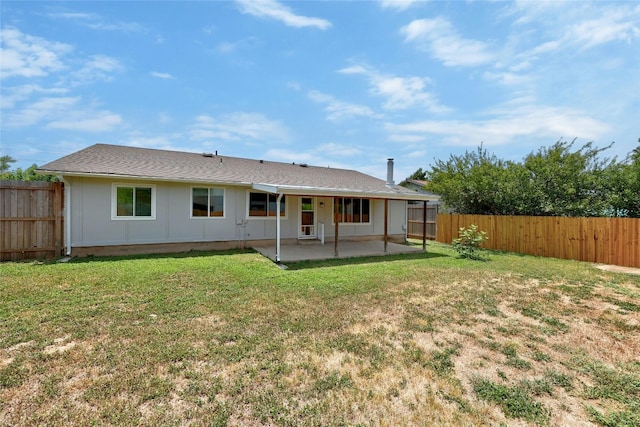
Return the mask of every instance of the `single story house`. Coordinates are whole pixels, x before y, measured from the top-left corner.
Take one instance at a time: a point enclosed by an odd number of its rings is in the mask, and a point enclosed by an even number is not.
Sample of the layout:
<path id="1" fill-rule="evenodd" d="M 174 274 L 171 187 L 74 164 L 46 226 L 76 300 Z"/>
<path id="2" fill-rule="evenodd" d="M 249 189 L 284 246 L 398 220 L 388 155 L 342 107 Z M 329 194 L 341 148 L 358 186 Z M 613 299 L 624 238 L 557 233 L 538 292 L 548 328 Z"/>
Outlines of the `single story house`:
<path id="1" fill-rule="evenodd" d="M 407 226 L 407 203 L 411 200 L 429 201 L 437 198 L 432 195 L 423 195 L 393 184 L 393 159 L 388 160 L 386 181 L 352 170 L 230 157 L 212 153 L 193 153 L 101 144 L 96 144 L 41 166 L 37 172 L 58 175 L 65 184 L 65 246 L 69 256 L 106 255 L 133 253 L 151 253 L 251 247 L 270 245 L 276 246 L 276 262 L 279 258 L 281 245 L 312 239 L 334 243 L 337 254 L 338 240 L 383 240 L 393 242 L 405 242 Z"/>

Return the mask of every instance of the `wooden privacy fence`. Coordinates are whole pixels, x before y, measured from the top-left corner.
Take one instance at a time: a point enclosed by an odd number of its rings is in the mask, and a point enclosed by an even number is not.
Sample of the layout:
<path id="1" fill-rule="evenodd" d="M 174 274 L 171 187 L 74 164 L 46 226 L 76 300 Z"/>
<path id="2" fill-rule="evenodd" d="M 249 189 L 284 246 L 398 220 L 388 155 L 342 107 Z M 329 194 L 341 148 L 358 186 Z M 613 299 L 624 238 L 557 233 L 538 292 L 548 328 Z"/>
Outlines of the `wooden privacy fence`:
<path id="1" fill-rule="evenodd" d="M 439 214 L 437 218 L 437 241 L 447 243 L 458 237 L 459 227 L 467 227 L 474 224 L 481 230 L 486 232 L 489 239 L 483 246 L 487 248 L 546 257 L 551 257 L 631 267 L 640 267 L 640 218 L 590 218 L 474 215 Z"/>
<path id="2" fill-rule="evenodd" d="M 426 239 L 435 240 L 437 235 L 436 231 L 437 227 L 436 219 L 438 214 L 438 205 L 426 205 L 426 212 L 424 204 L 416 204 L 414 205 L 408 205 L 407 237 L 417 239 L 422 239 L 424 231 L 426 231 L 425 235 Z"/>
<path id="3" fill-rule="evenodd" d="M 38 259 L 62 256 L 64 243 L 63 233 L 63 209 L 64 203 L 63 184 L 59 182 L 15 181 L 0 181 L 0 261 L 12 261 L 26 259 Z"/>

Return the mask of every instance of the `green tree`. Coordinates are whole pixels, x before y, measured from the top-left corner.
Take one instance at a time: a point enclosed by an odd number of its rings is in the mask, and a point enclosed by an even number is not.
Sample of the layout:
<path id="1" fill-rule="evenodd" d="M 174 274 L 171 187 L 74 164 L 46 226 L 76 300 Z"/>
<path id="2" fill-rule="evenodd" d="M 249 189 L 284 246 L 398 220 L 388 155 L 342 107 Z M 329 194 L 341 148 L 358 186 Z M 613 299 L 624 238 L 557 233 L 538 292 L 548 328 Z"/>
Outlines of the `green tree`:
<path id="1" fill-rule="evenodd" d="M 446 207 L 458 213 L 472 214 L 571 216 L 605 216 L 636 211 L 640 162 L 640 149 L 636 150 L 625 165 L 618 164 L 615 159 L 599 159 L 602 152 L 611 147 L 595 148 L 591 142 L 574 151 L 573 146 L 576 140 L 569 142 L 560 140 L 548 148 L 544 147 L 527 155 L 521 163 L 501 160 L 480 146 L 477 150 L 460 155 L 453 155 L 446 161 L 438 160 L 427 174 L 428 184 L 427 189 L 440 195 Z M 624 196 L 617 195 L 624 190 Z"/>
<path id="2" fill-rule="evenodd" d="M 15 170 L 7 172 L 0 173 L 0 178 L 4 180 L 31 181 L 57 181 L 60 179 L 53 175 L 49 175 L 37 174 L 36 170 L 38 166 L 35 164 L 31 164 L 33 165 L 23 170 L 22 168 L 18 168 Z"/>
<path id="3" fill-rule="evenodd" d="M 623 163 L 617 163 L 610 166 L 605 172 L 605 180 L 607 192 L 607 201 L 610 207 L 610 216 L 618 216 L 640 218 L 640 145 L 627 156 Z"/>
<path id="4" fill-rule="evenodd" d="M 419 169 L 407 178 L 405 179 L 407 180 L 411 179 L 416 180 L 426 180 L 426 171 L 422 171 L 424 170 L 421 168 L 419 168 Z"/>
<path id="5" fill-rule="evenodd" d="M 599 159 L 599 155 L 611 146 L 600 148 L 594 148 L 591 141 L 575 151 L 571 151 L 576 139 L 571 142 L 559 141 L 548 148 L 542 147 L 537 152 L 526 155 L 523 164 L 526 174 L 523 189 L 529 201 L 528 206 L 521 214 L 528 215 L 569 216 L 605 216 L 608 209 L 606 177 L 608 168 L 615 166 L 615 159 Z"/>
<path id="6" fill-rule="evenodd" d="M 5 155 L 0 157 L 0 174 L 2 174 L 8 171 L 9 171 L 10 165 L 11 164 L 16 162 L 16 160 L 12 158 L 12 157 L 8 155 Z"/>
<path id="7" fill-rule="evenodd" d="M 427 189 L 441 196 L 442 201 L 446 207 L 459 213 L 468 214 L 512 214 L 512 206 L 517 204 L 519 190 L 516 181 L 507 177 L 521 173 L 514 164 L 498 159 L 494 154 L 490 154 L 481 146 L 475 151 L 467 151 L 462 155 L 451 155 L 447 161 L 438 160 L 427 174 Z"/>

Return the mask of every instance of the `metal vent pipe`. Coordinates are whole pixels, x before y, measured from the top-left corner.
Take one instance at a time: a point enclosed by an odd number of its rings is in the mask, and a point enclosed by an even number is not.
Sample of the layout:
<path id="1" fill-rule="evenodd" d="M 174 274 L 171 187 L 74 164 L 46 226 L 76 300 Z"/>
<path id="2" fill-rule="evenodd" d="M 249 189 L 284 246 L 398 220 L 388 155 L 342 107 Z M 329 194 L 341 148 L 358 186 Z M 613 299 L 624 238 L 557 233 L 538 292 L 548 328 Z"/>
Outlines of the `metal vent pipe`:
<path id="1" fill-rule="evenodd" d="M 387 164 L 387 176 L 386 185 L 389 186 L 394 186 L 394 181 L 393 177 L 394 173 L 394 160 L 393 158 L 389 158 Z"/>

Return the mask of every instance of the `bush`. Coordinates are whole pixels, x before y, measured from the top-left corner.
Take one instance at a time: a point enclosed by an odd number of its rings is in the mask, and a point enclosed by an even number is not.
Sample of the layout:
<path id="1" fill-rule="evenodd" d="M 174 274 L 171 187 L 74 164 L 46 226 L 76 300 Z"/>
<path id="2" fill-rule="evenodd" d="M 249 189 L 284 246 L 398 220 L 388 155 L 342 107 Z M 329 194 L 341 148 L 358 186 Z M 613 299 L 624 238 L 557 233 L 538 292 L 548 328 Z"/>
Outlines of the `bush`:
<path id="1" fill-rule="evenodd" d="M 474 259 L 478 260 L 483 258 L 480 253 L 481 249 L 480 247 L 488 238 L 485 231 L 479 231 L 476 225 L 472 224 L 467 228 L 461 227 L 459 230 L 459 237 L 452 241 L 453 249 L 463 258 Z"/>

